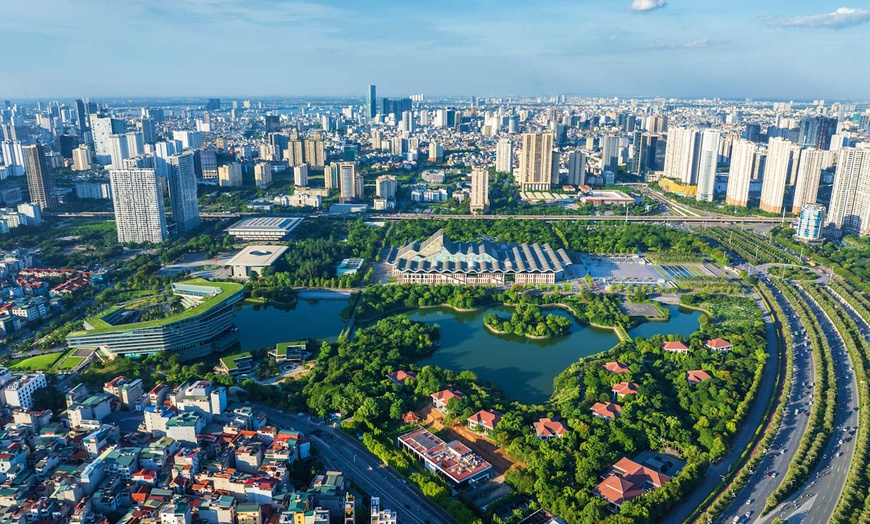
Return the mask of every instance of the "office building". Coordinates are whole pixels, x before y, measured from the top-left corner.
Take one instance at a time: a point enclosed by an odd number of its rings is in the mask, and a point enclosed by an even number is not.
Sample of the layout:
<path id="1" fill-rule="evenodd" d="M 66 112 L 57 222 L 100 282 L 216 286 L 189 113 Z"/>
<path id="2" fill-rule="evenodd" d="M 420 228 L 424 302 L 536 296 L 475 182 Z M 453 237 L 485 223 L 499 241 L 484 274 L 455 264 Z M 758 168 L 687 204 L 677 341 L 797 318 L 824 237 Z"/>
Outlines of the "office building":
<path id="1" fill-rule="evenodd" d="M 84 102 L 80 99 L 75 99 L 77 123 L 80 135 L 86 143 L 91 143 L 89 131 L 88 118 L 88 114 L 85 108 Z"/>
<path id="2" fill-rule="evenodd" d="M 513 148 L 511 140 L 508 138 L 504 138 L 499 140 L 496 147 L 496 164 L 495 168 L 497 172 L 504 173 L 512 173 L 513 155 Z"/>
<path id="3" fill-rule="evenodd" d="M 841 149 L 838 158 L 827 222 L 839 228 L 844 232 L 863 236 L 870 235 L 870 149 L 858 149 L 849 147 Z"/>
<path id="4" fill-rule="evenodd" d="M 575 187 L 586 184 L 586 157 L 584 153 L 578 150 L 579 151 L 572 151 L 568 153 L 568 174 L 566 183 Z"/>
<path id="5" fill-rule="evenodd" d="M 618 169 L 620 149 L 619 144 L 619 138 L 614 136 L 606 136 L 601 138 L 602 159 L 601 160 L 601 172 L 604 173 L 606 172 L 617 173 Z"/>
<path id="6" fill-rule="evenodd" d="M 395 176 L 391 175 L 381 175 L 376 180 L 376 195 L 378 198 L 391 199 L 395 199 L 397 190 L 397 180 Z"/>
<path id="7" fill-rule="evenodd" d="M 782 213 L 786 186 L 792 178 L 792 173 L 798 162 L 799 149 L 790 141 L 781 137 L 775 137 L 768 142 L 768 156 L 763 180 L 760 206 L 760 210 L 772 213 Z"/>
<path id="8" fill-rule="evenodd" d="M 485 168 L 476 168 L 472 170 L 471 179 L 470 210 L 474 213 L 485 213 L 489 207 L 489 171 Z"/>
<path id="9" fill-rule="evenodd" d="M 100 355 L 112 359 L 119 357 L 140 357 L 163 352 L 179 354 L 183 361 L 200 358 L 211 353 L 225 351 L 238 342 L 238 331 L 233 327 L 234 310 L 233 305 L 244 297 L 243 285 L 226 282 L 210 282 L 203 279 L 172 283 L 172 294 L 181 297 L 181 302 L 185 309 L 181 312 L 159 320 L 128 323 L 121 323 L 122 319 L 128 318 L 128 313 L 123 306 L 114 306 L 99 314 L 84 321 L 84 330 L 70 333 L 67 337 L 69 347 L 97 349 Z M 176 392 L 175 406 L 184 411 L 198 411 L 202 402 L 179 398 Z"/>
<path id="10" fill-rule="evenodd" d="M 754 142 L 747 140 L 740 140 L 733 144 L 726 196 L 726 204 L 741 207 L 747 207 L 748 204 L 750 184 L 752 179 L 757 148 Z"/>
<path id="11" fill-rule="evenodd" d="M 57 137 L 57 141 L 56 143 L 59 149 L 61 156 L 66 159 L 72 159 L 72 152 L 79 144 L 79 139 L 77 136 L 64 134 Z"/>
<path id="12" fill-rule="evenodd" d="M 700 134 L 696 129 L 676 127 L 669 130 L 667 138 L 663 177 L 678 181 L 685 185 L 697 185 L 698 152 Z"/>
<path id="13" fill-rule="evenodd" d="M 819 204 L 806 204 L 801 210 L 799 216 L 795 229 L 795 238 L 805 242 L 816 242 L 821 240 L 822 231 L 824 226 L 825 211 L 825 207 Z"/>
<path id="14" fill-rule="evenodd" d="M 558 170 L 554 173 L 553 135 L 549 133 L 524 133 L 523 138 L 523 147 L 520 153 L 520 160 L 519 171 L 516 177 L 520 190 L 534 190 L 549 189 L 558 182 Z"/>
<path id="15" fill-rule="evenodd" d="M 709 129 L 701 133 L 700 140 L 699 156 L 697 164 L 698 173 L 697 178 L 697 191 L 696 200 L 701 201 L 712 202 L 714 195 L 716 171 L 721 137 L 718 130 Z"/>
<path id="16" fill-rule="evenodd" d="M 340 171 L 338 163 L 332 163 L 324 167 L 324 186 L 326 190 L 334 189 L 338 189 L 340 186 Z"/>
<path id="17" fill-rule="evenodd" d="M 376 85 L 369 85 L 367 90 L 366 105 L 366 115 L 367 119 L 371 120 L 376 116 L 378 103 L 376 95 Z"/>
<path id="18" fill-rule="evenodd" d="M 91 169 L 90 160 L 90 151 L 88 145 L 82 145 L 73 150 L 73 165 L 72 169 L 75 171 L 85 171 Z"/>
<path id="19" fill-rule="evenodd" d="M 836 133 L 838 121 L 837 118 L 832 118 L 821 116 L 815 116 L 800 120 L 798 135 L 798 145 L 805 147 L 812 147 L 818 149 L 829 149 L 832 136 Z"/>
<path id="20" fill-rule="evenodd" d="M 109 169 L 112 192 L 114 212 L 119 243 L 161 243 L 168 237 L 161 189 L 155 170 L 150 168 Z"/>
<path id="21" fill-rule="evenodd" d="M 794 197 L 791 212 L 796 215 L 801 213 L 806 204 L 815 204 L 817 200 L 822 171 L 833 164 L 833 151 L 820 150 L 812 147 L 800 151 Z"/>
<path id="22" fill-rule="evenodd" d="M 199 131 L 192 131 L 183 130 L 179 131 L 173 131 L 172 136 L 173 140 L 181 141 L 183 149 L 199 149 L 203 146 L 204 133 Z"/>
<path id="23" fill-rule="evenodd" d="M 310 165 L 313 169 L 322 169 L 325 164 L 325 154 L 323 141 L 318 138 L 313 138 L 304 140 L 305 154 L 304 161 Z"/>
<path id="24" fill-rule="evenodd" d="M 298 218 L 264 217 L 257 217 L 253 218 L 245 218 L 235 223 L 225 230 L 227 234 L 245 241 L 271 241 L 275 242 L 283 240 L 292 231 L 301 224 L 302 219 Z"/>
<path id="25" fill-rule="evenodd" d="M 340 192 L 340 200 L 343 202 L 357 199 L 363 197 L 362 177 L 357 175 L 355 169 L 355 163 L 349 162 L 342 162 L 338 164 L 339 168 Z"/>
<path id="26" fill-rule="evenodd" d="M 170 192 L 170 201 L 173 219 L 178 233 L 184 233 L 194 230 L 200 223 L 194 153 L 189 150 L 168 157 L 169 175 L 168 179 Z"/>
<path id="27" fill-rule="evenodd" d="M 115 134 L 110 136 L 110 145 L 111 167 L 115 169 L 121 169 L 123 166 L 123 160 L 136 155 L 131 155 L 129 149 L 129 142 L 125 134 Z"/>
<path id="28" fill-rule="evenodd" d="M 42 210 L 51 210 L 55 209 L 57 203 L 53 191 L 53 186 L 45 156 L 44 146 L 38 144 L 37 145 L 23 146 L 22 149 L 24 164 L 24 170 L 27 177 L 27 183 L 30 195 L 29 201 L 38 204 Z"/>
<path id="29" fill-rule="evenodd" d="M 31 410 L 33 407 L 33 395 L 39 389 L 47 387 L 47 381 L 44 373 L 33 373 L 17 378 L 5 385 L 2 392 L 4 403 L 8 406 L 25 410 Z"/>
<path id="30" fill-rule="evenodd" d="M 22 148 L 22 144 L 20 141 L 4 140 L 0 146 L 2 149 L 2 153 L 3 161 L 6 166 L 21 166 L 23 170 L 24 162 L 24 156 Z"/>
<path id="31" fill-rule="evenodd" d="M 218 181 L 220 187 L 241 187 L 243 183 L 242 164 L 236 162 L 218 167 Z"/>
<path id="32" fill-rule="evenodd" d="M 199 156 L 199 166 L 202 178 L 207 179 L 216 179 L 218 176 L 217 154 L 214 148 L 209 147 L 196 152 Z"/>
<path id="33" fill-rule="evenodd" d="M 308 164 L 301 164 L 294 166 L 293 170 L 294 178 L 294 185 L 298 187 L 308 187 L 309 169 Z"/>
<path id="34" fill-rule="evenodd" d="M 112 164 L 112 144 L 111 139 L 112 135 L 125 134 L 127 130 L 126 123 L 124 120 L 114 118 L 106 116 L 92 116 L 90 119 L 91 133 L 94 145 L 94 149 L 97 162 L 104 165 Z"/>
<path id="35" fill-rule="evenodd" d="M 254 167 L 254 173 L 255 183 L 258 188 L 265 188 L 271 185 L 272 179 L 271 165 L 266 162 L 259 162 Z"/>
<path id="36" fill-rule="evenodd" d="M 142 118 L 140 122 L 141 133 L 143 138 L 143 142 L 147 144 L 155 144 L 157 140 L 157 136 L 155 128 L 155 123 L 153 119 L 147 118 Z"/>

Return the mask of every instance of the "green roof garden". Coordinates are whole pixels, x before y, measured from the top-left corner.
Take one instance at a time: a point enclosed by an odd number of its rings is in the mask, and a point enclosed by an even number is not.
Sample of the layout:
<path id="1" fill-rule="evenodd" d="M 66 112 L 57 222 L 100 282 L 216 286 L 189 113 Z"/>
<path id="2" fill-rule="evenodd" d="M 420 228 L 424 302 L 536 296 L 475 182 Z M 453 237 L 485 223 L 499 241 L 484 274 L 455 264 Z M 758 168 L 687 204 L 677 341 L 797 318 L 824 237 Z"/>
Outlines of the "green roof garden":
<path id="1" fill-rule="evenodd" d="M 106 318 L 125 308 L 121 305 L 113 306 L 84 321 L 94 328 L 70 333 L 68 337 L 84 336 L 116 331 L 127 331 L 135 329 L 144 329 L 163 326 L 175 322 L 190 318 L 205 312 L 242 292 L 244 288 L 241 284 L 229 282 L 214 282 L 201 279 L 194 279 L 174 284 L 174 295 L 185 294 L 186 288 L 215 288 L 218 292 L 202 297 L 202 301 L 194 307 L 190 307 L 175 315 L 160 319 L 148 321 L 116 325 L 111 324 Z"/>
<path id="2" fill-rule="evenodd" d="M 252 359 L 253 358 L 250 352 L 244 352 L 236 354 L 222 357 L 220 359 L 221 364 L 228 370 L 230 371 L 234 370 L 238 368 L 238 360 Z"/>
<path id="3" fill-rule="evenodd" d="M 300 347 L 304 350 L 307 346 L 306 341 L 295 341 L 291 342 L 287 342 L 277 343 L 275 352 L 277 356 L 282 357 L 286 357 L 288 352 L 288 348 L 293 347 Z"/>

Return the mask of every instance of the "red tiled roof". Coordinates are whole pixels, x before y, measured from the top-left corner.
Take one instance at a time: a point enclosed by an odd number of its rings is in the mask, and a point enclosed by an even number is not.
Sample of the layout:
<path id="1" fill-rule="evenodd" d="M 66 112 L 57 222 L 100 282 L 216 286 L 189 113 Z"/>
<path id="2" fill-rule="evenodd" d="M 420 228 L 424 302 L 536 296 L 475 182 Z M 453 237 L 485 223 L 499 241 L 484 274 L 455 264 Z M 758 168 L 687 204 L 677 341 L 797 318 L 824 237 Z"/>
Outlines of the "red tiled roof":
<path id="1" fill-rule="evenodd" d="M 501 413 L 495 410 L 481 410 L 471 416 L 467 419 L 469 423 L 480 425 L 490 430 L 494 429 L 502 417 Z"/>
<path id="2" fill-rule="evenodd" d="M 663 348 L 665 351 L 678 352 L 686 352 L 689 350 L 688 346 L 684 343 L 680 341 L 665 341 L 663 344 Z"/>
<path id="3" fill-rule="evenodd" d="M 603 403 L 597 402 L 591 406 L 591 410 L 594 415 L 611 420 L 618 418 L 621 414 L 622 408 L 618 404 L 607 402 Z"/>
<path id="4" fill-rule="evenodd" d="M 703 370 L 691 370 L 686 373 L 686 379 L 691 383 L 699 383 L 705 380 L 712 378 L 710 374 Z"/>
<path id="5" fill-rule="evenodd" d="M 566 433 L 569 429 L 560 421 L 555 421 L 549 418 L 541 418 L 540 420 L 534 423 L 534 427 L 538 436 L 540 437 L 553 436 L 560 437 Z"/>
<path id="6" fill-rule="evenodd" d="M 626 365 L 620 362 L 606 362 L 602 367 L 608 371 L 612 373 L 629 373 L 630 371 Z"/>
<path id="7" fill-rule="evenodd" d="M 394 382 L 400 385 L 404 385 L 405 381 L 409 378 L 416 378 L 416 373 L 412 371 L 407 372 L 403 370 L 399 370 L 394 372 L 386 376 Z"/>
<path id="8" fill-rule="evenodd" d="M 405 423 L 409 423 L 416 422 L 420 420 L 420 418 L 415 412 L 411 411 L 409 411 L 403 415 L 402 419 Z"/>
<path id="9" fill-rule="evenodd" d="M 440 400 L 446 404 L 449 400 L 455 397 L 460 399 L 463 398 L 463 394 L 457 390 L 452 390 L 446 389 L 432 394 L 431 397 L 436 400 Z"/>
<path id="10" fill-rule="evenodd" d="M 716 339 L 707 340 L 705 344 L 708 348 L 716 350 L 720 350 L 725 349 L 732 347 L 732 344 L 728 341 L 724 339 L 720 338 L 714 338 Z"/>
<path id="11" fill-rule="evenodd" d="M 619 505 L 644 493 L 646 488 L 653 487 L 660 487 L 670 480 L 670 477 L 652 469 L 643 466 L 627 458 L 623 457 L 612 466 L 611 474 L 606 477 L 592 492 L 614 504 Z"/>
<path id="12" fill-rule="evenodd" d="M 612 392 L 620 396 L 630 395 L 634 395 L 638 393 L 638 384 L 631 382 L 621 382 L 616 384 L 612 388 Z"/>

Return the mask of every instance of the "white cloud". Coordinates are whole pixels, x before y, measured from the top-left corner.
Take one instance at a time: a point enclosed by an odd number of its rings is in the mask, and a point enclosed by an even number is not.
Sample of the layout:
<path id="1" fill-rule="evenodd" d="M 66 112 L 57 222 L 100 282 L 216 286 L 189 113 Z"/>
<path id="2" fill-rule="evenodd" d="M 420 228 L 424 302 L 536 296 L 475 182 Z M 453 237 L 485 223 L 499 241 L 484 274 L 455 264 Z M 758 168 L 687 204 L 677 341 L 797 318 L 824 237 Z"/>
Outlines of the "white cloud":
<path id="1" fill-rule="evenodd" d="M 633 0 L 630 6 L 630 10 L 644 12 L 654 10 L 660 8 L 664 8 L 667 4 L 665 0 Z"/>
<path id="2" fill-rule="evenodd" d="M 864 9 L 841 7 L 830 13 L 826 13 L 814 15 L 802 16 L 781 19 L 776 22 L 779 25 L 787 27 L 799 27 L 841 29 L 858 25 L 870 22 L 870 10 Z"/>

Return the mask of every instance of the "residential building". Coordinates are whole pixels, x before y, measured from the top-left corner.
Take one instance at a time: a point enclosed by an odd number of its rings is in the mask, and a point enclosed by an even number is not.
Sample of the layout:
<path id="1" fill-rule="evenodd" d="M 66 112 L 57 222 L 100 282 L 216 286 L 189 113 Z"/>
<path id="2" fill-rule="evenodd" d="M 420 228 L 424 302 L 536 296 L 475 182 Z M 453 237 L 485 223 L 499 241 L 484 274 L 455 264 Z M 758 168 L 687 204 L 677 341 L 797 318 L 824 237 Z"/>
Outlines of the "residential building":
<path id="1" fill-rule="evenodd" d="M 241 187 L 243 184 L 243 180 L 242 167 L 240 163 L 236 162 L 224 165 L 218 167 L 218 181 L 220 187 Z"/>
<path id="2" fill-rule="evenodd" d="M 168 236 L 161 188 L 154 169 L 148 168 L 109 169 L 113 200 L 112 198 L 119 243 L 162 243 Z"/>
<path id="3" fill-rule="evenodd" d="M 800 151 L 797 177 L 795 185 L 795 192 L 791 212 L 796 215 L 800 213 L 807 204 L 815 204 L 818 196 L 818 192 L 821 180 L 822 171 L 833 165 L 834 152 L 811 148 L 807 148 Z"/>
<path id="4" fill-rule="evenodd" d="M 502 418 L 503 415 L 499 412 L 495 410 L 490 409 L 488 410 L 481 410 L 469 417 L 468 416 L 467 422 L 470 429 L 480 431 L 485 435 L 494 430 Z"/>
<path id="5" fill-rule="evenodd" d="M 122 406 L 134 410 L 144 395 L 144 389 L 142 379 L 129 379 L 124 376 L 119 376 L 104 384 L 103 391 L 118 398 Z"/>
<path id="6" fill-rule="evenodd" d="M 801 120 L 799 125 L 798 136 L 798 145 L 805 147 L 812 147 L 818 149 L 827 150 L 830 146 L 832 136 L 837 132 L 838 119 L 824 116 L 813 116 Z"/>
<path id="7" fill-rule="evenodd" d="M 73 171 L 85 171 L 91 169 L 90 158 L 90 148 L 86 145 L 81 145 L 73 150 Z"/>
<path id="8" fill-rule="evenodd" d="M 449 401 L 455 398 L 458 399 L 463 399 L 463 394 L 459 391 L 446 389 L 431 394 L 432 404 L 434 408 L 442 412 L 446 411 Z"/>
<path id="9" fill-rule="evenodd" d="M 304 140 L 305 154 L 304 161 L 310 165 L 313 169 L 322 169 L 325 164 L 325 153 L 323 141 L 318 138 L 313 138 Z"/>
<path id="10" fill-rule="evenodd" d="M 858 149 L 850 147 L 841 149 L 838 158 L 827 222 L 842 229 L 843 233 L 849 233 L 863 236 L 870 235 L 870 149 Z"/>
<path id="11" fill-rule="evenodd" d="M 293 167 L 294 185 L 298 187 L 308 187 L 309 168 L 308 164 L 300 164 Z"/>
<path id="12" fill-rule="evenodd" d="M 686 372 L 686 377 L 687 381 L 691 384 L 697 384 L 712 378 L 710 374 L 703 370 L 691 370 Z"/>
<path id="13" fill-rule="evenodd" d="M 586 184 L 586 156 L 581 150 L 568 152 L 568 173 L 566 183 L 573 186 L 578 187 Z"/>
<path id="14" fill-rule="evenodd" d="M 379 497 L 373 496 L 370 501 L 370 520 L 371 524 L 397 524 L 397 516 L 396 512 L 391 510 L 382 508 L 380 502 Z M 349 524 L 352 524 L 352 519 Z"/>
<path id="15" fill-rule="evenodd" d="M 605 476 L 604 480 L 593 490 L 594 494 L 603 498 L 611 504 L 613 510 L 618 510 L 622 504 L 654 489 L 659 488 L 669 481 L 670 477 L 650 468 L 637 463 L 623 456 L 611 469 Z"/>
<path id="16" fill-rule="evenodd" d="M 168 168 L 169 174 L 168 178 L 170 193 L 170 205 L 173 219 L 176 225 L 177 232 L 181 234 L 189 232 L 197 228 L 200 223 L 194 153 L 190 151 L 185 151 L 169 156 L 168 161 Z"/>
<path id="17" fill-rule="evenodd" d="M 433 163 L 442 162 L 444 159 L 444 150 L 442 146 L 434 141 L 430 141 L 428 148 L 428 161 Z"/>
<path id="18" fill-rule="evenodd" d="M 816 242 L 821 240 L 822 232 L 825 222 L 825 207 L 819 204 L 806 204 L 801 211 L 797 222 L 795 226 L 795 238 L 802 241 L 809 242 Z"/>
<path id="19" fill-rule="evenodd" d="M 523 138 L 523 147 L 520 153 L 520 162 L 519 169 L 516 179 L 521 190 L 547 190 L 558 183 L 558 170 L 554 173 L 553 166 L 554 162 L 553 145 L 553 135 L 549 133 L 524 133 Z"/>
<path id="20" fill-rule="evenodd" d="M 512 141 L 508 138 L 503 138 L 498 141 L 496 148 L 496 164 L 495 168 L 497 172 L 506 173 L 512 173 L 513 157 L 513 148 Z"/>
<path id="21" fill-rule="evenodd" d="M 733 144 L 728 179 L 728 183 L 726 195 L 726 204 L 741 207 L 746 207 L 748 203 L 750 185 L 752 178 L 757 147 L 755 143 L 748 140 L 739 140 Z"/>
<path id="22" fill-rule="evenodd" d="M 258 188 L 265 188 L 270 186 L 272 182 L 272 178 L 271 165 L 266 162 L 259 162 L 254 167 L 254 173 L 255 183 Z"/>
<path id="23" fill-rule="evenodd" d="M 760 210 L 772 213 L 782 213 L 786 186 L 789 182 L 794 180 L 792 173 L 796 170 L 798 162 L 799 148 L 790 141 L 781 137 L 769 139 L 767 160 L 764 174 L 760 205 Z"/>
<path id="24" fill-rule="evenodd" d="M 377 197 L 387 199 L 395 199 L 398 185 L 396 177 L 393 175 L 381 175 L 376 180 L 375 188 Z"/>
<path id="25" fill-rule="evenodd" d="M 668 132 L 664 166 L 663 177 L 679 181 L 685 185 L 697 185 L 697 153 L 700 133 L 696 129 L 678 127 L 671 128 Z"/>
<path id="26" fill-rule="evenodd" d="M 700 138 L 699 157 L 697 165 L 697 193 L 696 200 L 701 201 L 712 202 L 714 195 L 716 173 L 717 163 L 721 137 L 718 130 L 707 129 L 701 133 Z"/>
<path id="27" fill-rule="evenodd" d="M 6 384 L 3 390 L 3 397 L 5 404 L 14 408 L 20 408 L 29 410 L 33 409 L 33 396 L 36 391 L 47 386 L 46 376 L 42 373 L 33 373 L 15 379 L 11 382 Z"/>
<path id="28" fill-rule="evenodd" d="M 324 167 L 324 186 L 327 190 L 340 188 L 340 168 L 338 163 L 332 163 Z"/>
<path id="29" fill-rule="evenodd" d="M 112 153 L 111 136 L 115 134 L 123 134 L 127 132 L 126 121 L 106 116 L 91 115 L 90 120 L 91 136 L 92 136 L 96 159 L 100 164 L 107 165 L 111 163 L 112 159 Z"/>
<path id="30" fill-rule="evenodd" d="M 471 189 L 470 210 L 474 213 L 485 213 L 489 208 L 489 173 L 487 168 L 474 168 L 471 174 Z"/>
<path id="31" fill-rule="evenodd" d="M 601 139 L 601 148 L 602 154 L 601 165 L 600 165 L 602 173 L 608 172 L 617 174 L 620 155 L 619 137 L 613 136 L 603 136 Z"/>
<path id="32" fill-rule="evenodd" d="M 609 402 L 596 402 L 591 406 L 590 410 L 593 416 L 597 418 L 610 421 L 614 420 L 620 416 L 623 408 L 617 404 Z"/>
<path id="33" fill-rule="evenodd" d="M 21 148 L 24 165 L 24 170 L 27 177 L 27 183 L 30 195 L 30 202 L 38 204 L 42 210 L 50 211 L 54 209 L 57 203 L 53 190 L 53 186 L 45 156 L 45 150 L 41 144 L 24 146 Z"/>
<path id="34" fill-rule="evenodd" d="M 561 438 L 568 430 L 567 426 L 560 421 L 556 421 L 549 418 L 542 418 L 533 424 L 533 426 L 539 439 L 544 440 L 548 440 L 554 438 Z"/>

